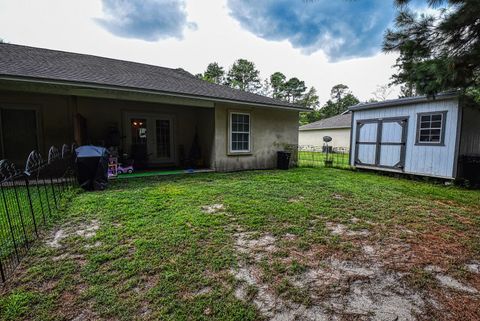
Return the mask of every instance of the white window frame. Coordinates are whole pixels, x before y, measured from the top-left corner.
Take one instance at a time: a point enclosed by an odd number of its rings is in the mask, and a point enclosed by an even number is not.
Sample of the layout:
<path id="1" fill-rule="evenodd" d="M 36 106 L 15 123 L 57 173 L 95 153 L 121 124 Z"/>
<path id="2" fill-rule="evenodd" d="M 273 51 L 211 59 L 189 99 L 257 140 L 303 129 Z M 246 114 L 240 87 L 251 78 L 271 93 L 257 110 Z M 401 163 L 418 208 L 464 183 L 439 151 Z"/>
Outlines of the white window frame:
<path id="1" fill-rule="evenodd" d="M 231 111 L 233 112 L 229 112 L 229 128 L 228 132 L 229 136 L 228 141 L 229 139 L 229 147 L 228 149 L 230 154 L 246 154 L 251 153 L 251 121 L 251 114 L 246 112 L 239 112 Z M 233 115 L 246 115 L 248 116 L 249 124 L 249 128 L 248 132 L 240 131 L 236 131 L 234 132 L 233 129 L 232 123 Z M 246 150 L 233 150 L 232 146 L 233 142 L 232 137 L 234 133 L 237 133 L 244 134 L 248 134 L 248 149 Z"/>
<path id="2" fill-rule="evenodd" d="M 432 111 L 434 112 L 429 112 L 417 113 L 417 117 L 416 140 L 415 145 L 434 146 L 444 146 L 446 121 L 447 111 Z M 441 115 L 440 128 L 430 128 L 432 127 L 421 128 L 422 121 L 421 120 L 422 116 L 432 116 L 434 115 Z M 440 131 L 439 137 L 439 141 L 420 141 L 421 135 L 421 130 L 431 130 L 433 129 L 439 129 Z M 434 121 L 430 120 L 430 124 Z"/>

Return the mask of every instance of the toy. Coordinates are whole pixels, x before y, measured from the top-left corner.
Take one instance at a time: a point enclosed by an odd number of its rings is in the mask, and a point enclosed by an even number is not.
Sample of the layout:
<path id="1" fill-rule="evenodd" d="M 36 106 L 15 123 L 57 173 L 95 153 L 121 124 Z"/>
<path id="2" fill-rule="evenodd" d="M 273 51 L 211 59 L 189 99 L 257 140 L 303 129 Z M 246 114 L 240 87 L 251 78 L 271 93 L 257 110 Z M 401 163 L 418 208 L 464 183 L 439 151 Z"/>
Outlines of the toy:
<path id="1" fill-rule="evenodd" d="M 117 174 L 123 174 L 127 173 L 129 174 L 133 173 L 134 170 L 133 165 L 123 166 L 122 164 L 118 164 L 117 169 Z"/>
<path id="2" fill-rule="evenodd" d="M 117 176 L 118 172 L 117 170 L 118 166 L 118 161 L 117 157 L 109 157 L 108 164 L 108 178 L 112 178 Z"/>

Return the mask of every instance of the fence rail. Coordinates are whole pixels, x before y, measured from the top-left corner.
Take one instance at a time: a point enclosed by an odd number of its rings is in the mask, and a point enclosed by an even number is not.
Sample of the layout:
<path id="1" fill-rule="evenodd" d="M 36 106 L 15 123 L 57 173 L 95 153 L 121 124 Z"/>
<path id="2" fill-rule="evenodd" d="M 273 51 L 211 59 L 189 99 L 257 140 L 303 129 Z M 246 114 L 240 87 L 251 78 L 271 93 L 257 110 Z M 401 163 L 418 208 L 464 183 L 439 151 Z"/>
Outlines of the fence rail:
<path id="1" fill-rule="evenodd" d="M 75 155 L 74 157 L 75 144 L 70 146 L 65 144 L 60 150 L 53 146 L 49 150 L 47 159 L 43 158 L 37 151 L 32 151 L 28 156 L 23 170 L 8 160 L 0 160 L 0 167 L 0 283 L 4 284 L 28 251 L 35 240 L 39 237 L 41 230 L 55 214 L 59 208 L 62 201 L 68 193 L 76 184 L 74 168 Z"/>

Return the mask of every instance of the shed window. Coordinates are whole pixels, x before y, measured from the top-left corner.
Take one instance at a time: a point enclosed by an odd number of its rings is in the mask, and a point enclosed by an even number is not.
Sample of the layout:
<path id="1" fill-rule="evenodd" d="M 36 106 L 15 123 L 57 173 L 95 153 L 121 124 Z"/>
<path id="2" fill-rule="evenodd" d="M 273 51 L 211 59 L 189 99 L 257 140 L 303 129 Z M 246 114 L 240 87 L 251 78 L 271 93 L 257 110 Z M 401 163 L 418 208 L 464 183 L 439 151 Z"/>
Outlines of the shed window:
<path id="1" fill-rule="evenodd" d="M 250 114 L 246 113 L 230 113 L 230 152 L 250 152 Z"/>
<path id="2" fill-rule="evenodd" d="M 444 132 L 446 112 L 438 112 L 434 113 L 424 113 L 418 114 L 417 131 L 417 137 L 416 144 L 439 145 L 443 145 L 444 141 Z"/>

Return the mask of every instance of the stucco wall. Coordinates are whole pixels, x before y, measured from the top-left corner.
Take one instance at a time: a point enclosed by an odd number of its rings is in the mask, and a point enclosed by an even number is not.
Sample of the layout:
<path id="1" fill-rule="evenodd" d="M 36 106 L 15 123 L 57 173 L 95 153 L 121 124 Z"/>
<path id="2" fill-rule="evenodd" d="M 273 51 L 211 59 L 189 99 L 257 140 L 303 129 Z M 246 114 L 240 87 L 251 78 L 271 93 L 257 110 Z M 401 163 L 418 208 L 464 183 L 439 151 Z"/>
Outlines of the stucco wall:
<path id="1" fill-rule="evenodd" d="M 249 169 L 261 169 L 276 168 L 276 152 L 284 149 L 284 145 L 298 144 L 298 112 L 294 111 L 269 108 L 251 107 L 223 104 L 217 104 L 215 108 L 215 133 L 214 168 L 218 171 L 233 171 Z M 251 153 L 244 155 L 232 155 L 228 153 L 228 140 L 229 136 L 228 132 L 229 114 L 230 111 L 249 112 L 251 117 Z"/>
<path id="2" fill-rule="evenodd" d="M 323 138 L 324 136 L 328 136 L 332 137 L 332 141 L 329 145 L 336 147 L 350 148 L 350 128 L 343 128 L 341 129 L 333 129 L 311 130 L 303 130 L 299 131 L 299 145 L 320 146 L 324 145 Z"/>

